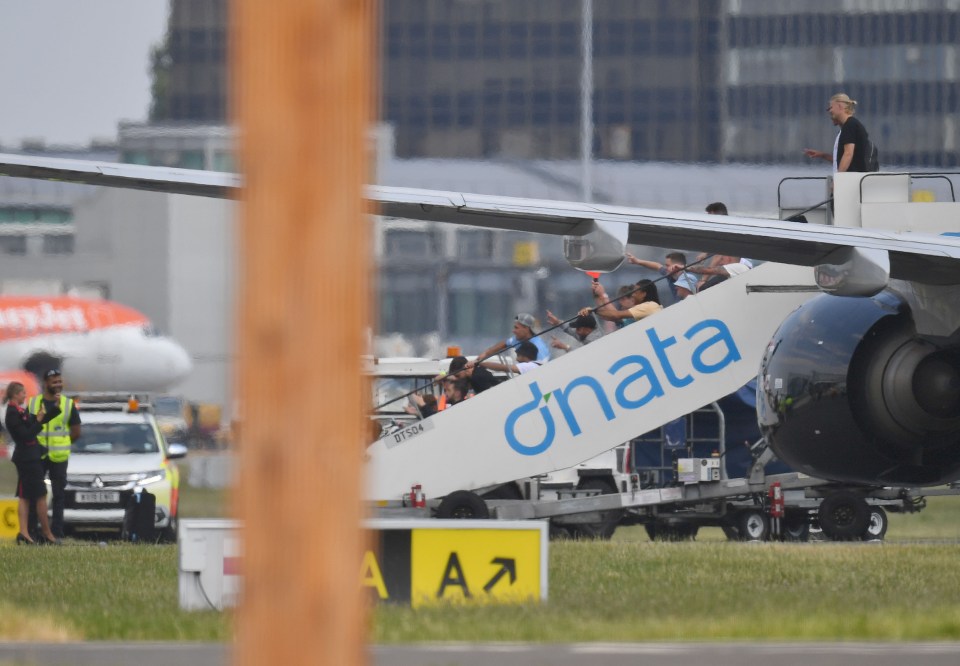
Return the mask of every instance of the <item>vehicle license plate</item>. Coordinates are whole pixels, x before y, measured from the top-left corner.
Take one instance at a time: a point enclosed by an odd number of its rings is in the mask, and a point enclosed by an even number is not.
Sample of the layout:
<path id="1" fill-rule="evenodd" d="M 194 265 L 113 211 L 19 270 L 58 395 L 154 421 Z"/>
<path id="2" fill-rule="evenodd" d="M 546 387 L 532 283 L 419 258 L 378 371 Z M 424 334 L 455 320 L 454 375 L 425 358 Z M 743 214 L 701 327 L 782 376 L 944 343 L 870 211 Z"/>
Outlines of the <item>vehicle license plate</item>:
<path id="1" fill-rule="evenodd" d="M 76 492 L 76 503 L 82 503 L 113 504 L 119 503 L 119 491 L 92 491 L 90 492 Z"/>

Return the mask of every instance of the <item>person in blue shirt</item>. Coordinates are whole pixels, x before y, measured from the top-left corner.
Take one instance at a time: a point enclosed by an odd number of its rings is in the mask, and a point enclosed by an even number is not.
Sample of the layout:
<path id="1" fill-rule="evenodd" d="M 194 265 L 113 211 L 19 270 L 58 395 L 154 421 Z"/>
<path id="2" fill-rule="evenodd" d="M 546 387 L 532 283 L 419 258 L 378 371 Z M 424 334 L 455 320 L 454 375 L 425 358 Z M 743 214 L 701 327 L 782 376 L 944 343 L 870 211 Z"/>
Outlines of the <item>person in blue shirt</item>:
<path id="1" fill-rule="evenodd" d="M 534 316 L 528 313 L 519 313 L 516 317 L 512 328 L 513 335 L 507 339 L 494 344 L 480 355 L 479 360 L 483 360 L 493 356 L 509 348 L 513 348 L 520 342 L 529 341 L 537 347 L 538 353 L 536 361 L 542 363 L 550 360 L 550 350 L 548 345 L 539 335 L 535 335 L 534 329 L 537 325 Z"/>
<path id="2" fill-rule="evenodd" d="M 666 276 L 673 296 L 675 300 L 681 300 L 696 293 L 697 287 L 697 279 L 685 270 L 686 258 L 682 252 L 672 252 L 666 255 L 664 263 L 638 259 L 630 253 L 625 254 L 628 263 L 641 266 L 648 269 L 658 271 L 661 276 Z"/>

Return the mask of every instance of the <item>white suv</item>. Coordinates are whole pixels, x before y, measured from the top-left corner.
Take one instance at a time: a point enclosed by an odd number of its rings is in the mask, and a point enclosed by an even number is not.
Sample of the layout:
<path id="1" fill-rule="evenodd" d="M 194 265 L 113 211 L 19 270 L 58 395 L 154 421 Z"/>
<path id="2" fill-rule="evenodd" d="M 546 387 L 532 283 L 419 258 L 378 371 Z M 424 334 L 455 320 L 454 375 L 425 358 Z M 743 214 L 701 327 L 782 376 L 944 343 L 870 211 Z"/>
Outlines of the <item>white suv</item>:
<path id="1" fill-rule="evenodd" d="M 187 450 L 183 445 L 166 443 L 152 414 L 147 411 L 100 410 L 97 405 L 81 404 L 82 436 L 73 444 L 68 467 L 64 521 L 67 528 L 121 529 L 128 500 L 138 487 L 156 496 L 155 526 L 161 539 L 176 541 L 179 491 L 179 471 L 172 459 L 185 457 Z"/>

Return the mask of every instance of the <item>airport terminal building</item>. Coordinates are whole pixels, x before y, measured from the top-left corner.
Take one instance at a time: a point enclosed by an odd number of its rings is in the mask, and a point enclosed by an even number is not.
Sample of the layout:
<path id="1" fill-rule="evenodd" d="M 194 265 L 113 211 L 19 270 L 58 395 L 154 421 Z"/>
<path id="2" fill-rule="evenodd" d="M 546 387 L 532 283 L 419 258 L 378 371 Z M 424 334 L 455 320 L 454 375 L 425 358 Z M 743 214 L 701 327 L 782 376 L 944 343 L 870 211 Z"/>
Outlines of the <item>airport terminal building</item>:
<path id="1" fill-rule="evenodd" d="M 593 146 L 597 158 L 636 161 L 801 163 L 803 147 L 825 148 L 832 136 L 825 108 L 829 96 L 842 89 L 860 102 L 859 110 L 886 164 L 944 168 L 958 166 L 960 99 L 960 15 L 953 0 L 702 0 L 675 2 L 664 0 L 606 0 L 593 2 Z M 380 117 L 396 129 L 396 155 L 406 158 L 458 158 L 573 159 L 579 155 L 582 0 L 393 0 L 382 4 Z M 167 52 L 168 84 L 155 103 L 153 120 L 213 124 L 226 121 L 226 0 L 173 0 Z"/>

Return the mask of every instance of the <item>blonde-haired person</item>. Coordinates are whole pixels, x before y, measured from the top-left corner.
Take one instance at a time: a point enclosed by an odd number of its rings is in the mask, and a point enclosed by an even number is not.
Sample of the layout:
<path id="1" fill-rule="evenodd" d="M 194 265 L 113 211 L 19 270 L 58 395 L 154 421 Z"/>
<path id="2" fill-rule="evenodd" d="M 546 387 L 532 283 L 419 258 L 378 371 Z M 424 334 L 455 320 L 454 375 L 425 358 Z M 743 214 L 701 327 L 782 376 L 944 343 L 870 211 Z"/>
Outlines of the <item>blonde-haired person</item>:
<path id="1" fill-rule="evenodd" d="M 834 125 L 841 127 L 836 137 L 832 154 L 808 148 L 804 149 L 804 154 L 808 157 L 832 162 L 834 172 L 868 172 L 867 164 L 869 141 L 868 132 L 862 123 L 855 116 L 857 102 L 844 93 L 838 93 L 831 97 L 827 111 Z"/>
<path id="2" fill-rule="evenodd" d="M 17 544 L 35 544 L 29 533 L 28 517 L 31 503 L 35 505 L 40 524 L 43 538 L 50 543 L 59 543 L 50 530 L 47 513 L 46 488 L 44 481 L 45 472 L 42 459 L 46 447 L 39 444 L 36 437 L 43 425 L 57 414 L 47 414 L 42 408 L 35 416 L 25 409 L 26 389 L 21 382 L 11 382 L 6 389 L 7 406 L 4 425 L 16 445 L 12 459 L 16 467 L 18 476 L 16 494 L 19 499 L 18 506 L 19 530 L 16 540 Z"/>

